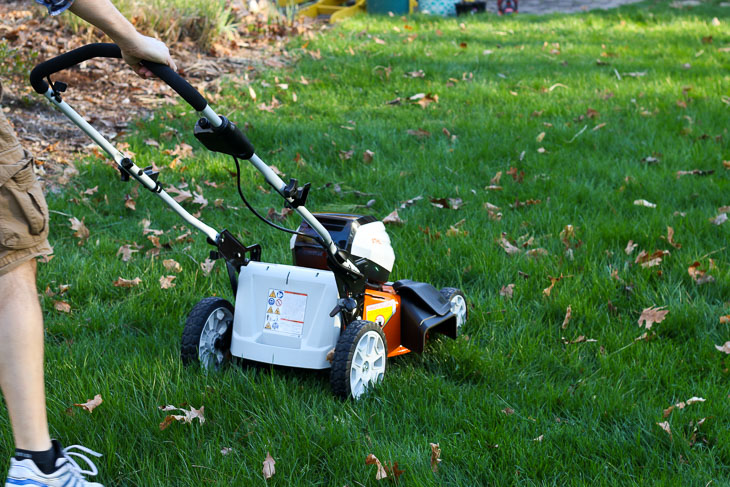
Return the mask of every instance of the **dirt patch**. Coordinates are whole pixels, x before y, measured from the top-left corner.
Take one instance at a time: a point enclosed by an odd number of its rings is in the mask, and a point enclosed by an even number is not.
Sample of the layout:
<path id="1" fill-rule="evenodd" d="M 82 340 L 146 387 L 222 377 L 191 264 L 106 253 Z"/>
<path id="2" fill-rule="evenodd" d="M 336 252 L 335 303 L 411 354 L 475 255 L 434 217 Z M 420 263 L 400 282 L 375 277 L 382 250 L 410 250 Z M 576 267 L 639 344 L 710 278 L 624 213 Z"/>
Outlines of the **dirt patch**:
<path id="1" fill-rule="evenodd" d="M 92 141 L 43 97 L 34 92 L 28 80 L 29 69 L 42 61 L 91 42 L 110 42 L 97 30 L 74 33 L 60 22 L 26 0 L 0 2 L 0 39 L 11 56 L 2 61 L 9 64 L 2 71 L 2 110 L 13 125 L 24 147 L 36 156 L 37 172 L 48 181 L 55 182 L 63 171 L 63 165 L 70 165 L 80 152 L 87 153 Z M 266 12 L 250 12 L 240 9 L 239 30 L 224 42 L 214 43 L 210 49 L 203 51 L 189 39 L 170 46 L 181 74 L 213 103 L 220 88 L 221 78 L 228 75 L 255 80 L 257 71 L 264 67 L 284 67 L 293 61 L 285 46 L 293 35 L 308 34 L 311 24 L 271 19 Z M 141 79 L 117 59 L 94 59 L 53 76 L 53 81 L 65 81 L 69 86 L 66 101 L 111 141 L 122 137 L 129 128 L 129 123 L 166 104 L 185 103 L 161 81 Z"/>

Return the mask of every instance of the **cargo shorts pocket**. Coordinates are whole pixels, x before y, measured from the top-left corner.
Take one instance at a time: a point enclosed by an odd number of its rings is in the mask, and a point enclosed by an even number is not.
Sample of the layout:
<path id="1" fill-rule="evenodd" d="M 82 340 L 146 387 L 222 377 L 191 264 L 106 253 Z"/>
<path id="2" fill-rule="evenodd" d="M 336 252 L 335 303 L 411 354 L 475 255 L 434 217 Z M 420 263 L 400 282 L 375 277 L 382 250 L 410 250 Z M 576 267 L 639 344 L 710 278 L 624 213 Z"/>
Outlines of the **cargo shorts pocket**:
<path id="1" fill-rule="evenodd" d="M 41 186 L 33 171 L 32 160 L 25 159 L 17 164 L 0 166 L 0 173 L 4 172 L 6 176 L 17 169 L 0 187 L 0 246 L 9 249 L 24 249 L 34 246 L 46 239 L 48 232 L 48 209 Z"/>

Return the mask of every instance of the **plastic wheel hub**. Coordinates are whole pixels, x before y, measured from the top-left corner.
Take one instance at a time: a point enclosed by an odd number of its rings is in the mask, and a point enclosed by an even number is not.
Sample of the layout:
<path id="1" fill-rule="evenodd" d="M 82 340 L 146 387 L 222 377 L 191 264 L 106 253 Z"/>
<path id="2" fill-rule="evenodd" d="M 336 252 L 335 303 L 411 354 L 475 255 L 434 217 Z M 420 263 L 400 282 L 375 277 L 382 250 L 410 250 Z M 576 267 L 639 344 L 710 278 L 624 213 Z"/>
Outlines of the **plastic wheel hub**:
<path id="1" fill-rule="evenodd" d="M 224 336 L 232 324 L 233 318 L 233 314 L 227 309 L 222 307 L 213 311 L 208 317 L 201 333 L 200 337 L 198 357 L 203 368 L 208 369 L 212 367 L 219 367 L 224 361 L 226 351 L 221 349 L 221 346 L 224 342 Z"/>
<path id="2" fill-rule="evenodd" d="M 352 360 L 350 375 L 350 384 L 352 397 L 357 398 L 364 392 L 370 384 L 378 382 L 383 379 L 385 371 L 386 354 L 385 345 L 380 335 L 374 331 L 368 331 L 361 337 L 356 346 Z"/>

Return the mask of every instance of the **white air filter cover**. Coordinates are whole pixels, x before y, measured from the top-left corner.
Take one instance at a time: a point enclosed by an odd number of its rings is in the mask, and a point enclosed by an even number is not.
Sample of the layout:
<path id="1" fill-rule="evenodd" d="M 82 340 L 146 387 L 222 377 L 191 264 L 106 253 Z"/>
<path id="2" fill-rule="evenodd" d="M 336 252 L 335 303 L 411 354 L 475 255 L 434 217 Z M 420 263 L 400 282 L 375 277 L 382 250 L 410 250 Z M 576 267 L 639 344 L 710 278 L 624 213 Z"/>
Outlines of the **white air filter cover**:
<path id="1" fill-rule="evenodd" d="M 390 239 L 383 223 L 378 221 L 361 225 L 357 230 L 349 253 L 355 257 L 364 258 L 380 266 L 389 272 L 392 271 L 395 258 Z"/>

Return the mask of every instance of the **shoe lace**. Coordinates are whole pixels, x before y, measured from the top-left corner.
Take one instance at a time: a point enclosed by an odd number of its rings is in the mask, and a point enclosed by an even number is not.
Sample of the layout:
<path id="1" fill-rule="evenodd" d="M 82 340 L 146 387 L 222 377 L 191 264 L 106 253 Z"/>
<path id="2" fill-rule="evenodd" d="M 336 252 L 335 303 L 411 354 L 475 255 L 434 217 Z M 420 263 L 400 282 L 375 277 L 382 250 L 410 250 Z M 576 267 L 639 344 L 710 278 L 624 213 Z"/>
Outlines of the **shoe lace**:
<path id="1" fill-rule="evenodd" d="M 71 465 L 71 469 L 75 475 L 80 478 L 84 475 L 96 476 L 98 473 L 98 469 L 91 459 L 89 459 L 85 454 L 70 450 L 79 450 L 87 454 L 97 457 L 101 457 L 101 454 L 85 447 L 80 445 L 72 445 L 63 449 L 62 452 L 64 457 Z M 83 470 L 79 465 L 72 457 L 76 457 L 85 461 L 90 470 Z"/>

